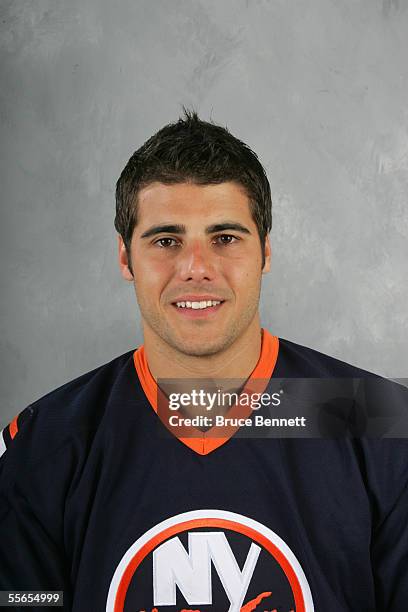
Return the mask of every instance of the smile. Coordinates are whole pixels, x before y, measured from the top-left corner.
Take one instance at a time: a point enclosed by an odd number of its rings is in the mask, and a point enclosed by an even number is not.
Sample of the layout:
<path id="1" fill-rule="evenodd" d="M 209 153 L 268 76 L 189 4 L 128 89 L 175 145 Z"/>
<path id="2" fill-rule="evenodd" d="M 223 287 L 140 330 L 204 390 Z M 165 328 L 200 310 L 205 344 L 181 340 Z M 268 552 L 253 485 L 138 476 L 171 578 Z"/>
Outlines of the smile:
<path id="1" fill-rule="evenodd" d="M 179 308 L 184 308 L 197 310 L 212 307 L 219 305 L 222 301 L 212 300 L 206 300 L 204 301 L 186 301 L 176 302 L 176 306 Z"/>

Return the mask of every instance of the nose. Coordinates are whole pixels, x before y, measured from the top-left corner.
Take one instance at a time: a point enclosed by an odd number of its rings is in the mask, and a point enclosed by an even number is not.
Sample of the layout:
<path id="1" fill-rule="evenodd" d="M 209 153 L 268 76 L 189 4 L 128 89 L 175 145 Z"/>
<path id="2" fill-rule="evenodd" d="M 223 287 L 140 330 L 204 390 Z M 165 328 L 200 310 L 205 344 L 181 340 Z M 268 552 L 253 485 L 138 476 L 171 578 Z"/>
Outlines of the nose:
<path id="1" fill-rule="evenodd" d="M 215 267 L 213 259 L 213 255 L 210 248 L 206 247 L 202 242 L 198 240 L 189 245 L 185 245 L 179 256 L 178 265 L 178 272 L 180 280 L 199 282 L 205 280 L 210 281 L 214 279 L 215 275 Z"/>

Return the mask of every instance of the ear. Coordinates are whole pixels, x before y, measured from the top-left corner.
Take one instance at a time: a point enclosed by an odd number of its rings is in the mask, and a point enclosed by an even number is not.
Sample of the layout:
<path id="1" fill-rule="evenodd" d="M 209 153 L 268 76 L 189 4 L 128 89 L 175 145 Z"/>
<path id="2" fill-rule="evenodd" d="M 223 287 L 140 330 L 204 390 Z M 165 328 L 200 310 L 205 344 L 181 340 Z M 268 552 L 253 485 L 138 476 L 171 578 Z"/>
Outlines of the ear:
<path id="1" fill-rule="evenodd" d="M 270 272 L 271 262 L 271 248 L 269 236 L 268 234 L 265 238 L 265 262 L 262 270 L 262 274 Z"/>
<path id="2" fill-rule="evenodd" d="M 122 276 L 125 280 L 132 281 L 134 280 L 133 275 L 129 267 L 128 255 L 126 249 L 122 236 L 118 235 L 118 244 L 119 250 L 118 255 L 120 271 Z"/>

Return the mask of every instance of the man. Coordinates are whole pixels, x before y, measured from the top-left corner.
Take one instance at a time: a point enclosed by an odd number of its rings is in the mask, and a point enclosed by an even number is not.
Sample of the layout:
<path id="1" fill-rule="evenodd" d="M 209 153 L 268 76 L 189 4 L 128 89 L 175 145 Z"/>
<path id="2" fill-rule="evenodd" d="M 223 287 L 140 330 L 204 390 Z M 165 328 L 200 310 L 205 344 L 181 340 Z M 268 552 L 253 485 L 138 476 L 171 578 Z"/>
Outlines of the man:
<path id="1" fill-rule="evenodd" d="M 116 226 L 119 236 L 119 263 L 123 277 L 134 284 L 143 327 L 144 345 L 63 386 L 25 409 L 3 432 L 5 450 L 1 464 L 1 589 L 64 591 L 64 609 L 78 611 L 245 611 L 251 610 L 357 612 L 405 610 L 408 599 L 408 448 L 405 440 L 381 440 L 345 435 L 329 439 L 305 439 L 300 431 L 305 422 L 295 421 L 300 433 L 287 434 L 297 396 L 287 396 L 282 380 L 335 379 L 344 388 L 368 374 L 337 360 L 280 338 L 261 328 L 258 310 L 262 274 L 270 268 L 271 195 L 267 177 L 254 152 L 222 127 L 202 121 L 188 111 L 178 122 L 165 126 L 133 154 L 118 180 Z M 274 414 L 277 409 L 285 422 L 276 434 L 253 434 L 256 419 Z M 375 389 L 394 406 L 405 400 L 402 389 L 383 380 Z M 341 402 L 325 402 L 337 415 L 350 414 L 358 402 L 346 393 Z M 245 393 L 252 399 L 273 398 L 259 410 L 241 401 Z M 224 391 L 234 389 L 236 401 L 225 407 L 220 399 Z M 218 395 L 201 393 L 200 384 Z M 186 382 L 189 393 L 180 392 Z"/>

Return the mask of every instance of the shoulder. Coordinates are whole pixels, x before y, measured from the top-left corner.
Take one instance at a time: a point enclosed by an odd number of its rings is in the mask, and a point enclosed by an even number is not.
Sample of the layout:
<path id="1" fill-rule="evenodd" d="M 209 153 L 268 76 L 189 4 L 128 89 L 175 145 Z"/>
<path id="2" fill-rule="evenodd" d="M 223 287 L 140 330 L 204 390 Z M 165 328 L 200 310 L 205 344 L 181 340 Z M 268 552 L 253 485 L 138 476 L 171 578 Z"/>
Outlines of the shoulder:
<path id="1" fill-rule="evenodd" d="M 306 379 L 331 379 L 329 388 L 323 385 L 324 389 L 335 390 L 333 405 L 328 404 L 328 414 L 339 417 L 342 410 L 347 410 L 347 415 L 355 419 L 359 417 L 357 430 L 354 438 L 349 442 L 354 451 L 356 460 L 360 468 L 362 481 L 365 482 L 368 493 L 379 516 L 384 516 L 391 509 L 401 493 L 408 487 L 408 389 L 404 386 L 386 378 L 330 356 L 308 347 L 280 338 L 278 363 L 273 376 L 298 380 L 288 383 L 305 394 L 305 389 L 312 398 L 312 390 L 320 389 L 319 384 Z M 339 401 L 343 395 L 347 399 L 343 406 Z M 351 397 L 352 403 L 347 403 Z"/>
<path id="2" fill-rule="evenodd" d="M 309 391 L 314 390 L 326 389 L 330 392 L 338 394 L 332 397 L 343 397 L 364 408 L 366 419 L 386 419 L 384 428 L 381 432 L 390 434 L 390 428 L 398 424 L 397 438 L 408 438 L 408 389 L 403 385 L 372 372 L 368 371 L 315 350 L 295 343 L 285 339 L 279 339 L 279 354 L 274 376 L 291 380 L 290 384 Z M 376 431 L 376 438 L 380 431 Z M 325 379 L 323 383 L 319 379 Z M 313 394 L 307 393 L 313 398 Z"/>
<path id="3" fill-rule="evenodd" d="M 107 363 L 96 368 L 70 381 L 42 397 L 20 411 L 16 416 L 0 433 L 0 446 L 1 464 L 5 457 L 14 454 L 14 449 L 20 455 L 36 460 L 45 455 L 49 456 L 66 442 L 71 436 L 96 430 L 104 414 L 105 407 L 114 387 L 118 386 L 123 377 L 128 378 L 133 371 L 133 351 L 129 351 Z"/>
<path id="4" fill-rule="evenodd" d="M 277 365 L 282 372 L 281 376 L 317 377 L 378 377 L 378 375 L 318 351 L 312 348 L 301 345 L 283 338 L 279 338 L 279 353 Z"/>

